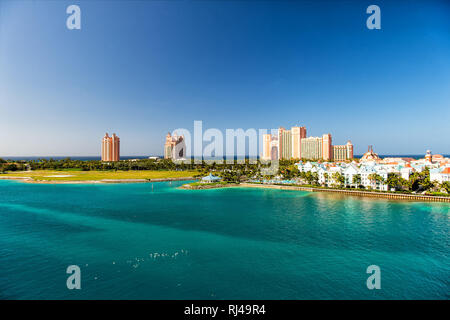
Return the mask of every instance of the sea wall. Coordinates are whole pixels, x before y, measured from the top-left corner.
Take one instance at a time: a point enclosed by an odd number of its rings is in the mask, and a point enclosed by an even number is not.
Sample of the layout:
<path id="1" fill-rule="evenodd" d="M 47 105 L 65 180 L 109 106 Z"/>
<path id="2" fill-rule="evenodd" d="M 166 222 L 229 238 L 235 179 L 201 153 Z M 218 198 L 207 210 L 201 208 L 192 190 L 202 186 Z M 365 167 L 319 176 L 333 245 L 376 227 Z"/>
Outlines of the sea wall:
<path id="1" fill-rule="evenodd" d="M 355 196 L 383 198 L 398 200 L 422 201 L 437 202 L 445 202 L 450 203 L 450 197 L 435 196 L 412 194 L 387 193 L 383 192 L 375 192 L 367 191 L 351 190 L 331 189 L 310 187 L 292 186 L 261 184 L 245 183 L 241 183 L 241 186 L 246 187 L 266 188 L 286 190 L 296 190 L 312 192 L 325 192 L 341 194 L 345 194 Z"/>

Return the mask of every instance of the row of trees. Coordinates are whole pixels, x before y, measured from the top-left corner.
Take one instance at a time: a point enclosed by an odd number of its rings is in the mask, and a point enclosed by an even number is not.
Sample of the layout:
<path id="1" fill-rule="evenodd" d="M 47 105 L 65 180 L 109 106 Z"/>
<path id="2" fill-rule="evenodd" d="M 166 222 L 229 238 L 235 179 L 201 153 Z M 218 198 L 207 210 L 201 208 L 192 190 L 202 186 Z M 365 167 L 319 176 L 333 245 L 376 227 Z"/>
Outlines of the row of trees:
<path id="1" fill-rule="evenodd" d="M 436 192 L 445 192 L 450 193 L 450 183 L 448 182 L 439 183 L 436 181 L 431 181 L 429 168 L 425 168 L 422 172 L 415 172 L 411 174 L 408 180 L 402 178 L 399 174 L 395 173 L 389 173 L 387 180 L 382 182 L 385 183 L 391 188 L 397 190 L 406 190 L 418 192 L 423 192 L 427 191 Z"/>
<path id="2" fill-rule="evenodd" d="M 415 172 L 410 175 L 409 179 L 405 179 L 401 177 L 399 173 L 389 173 L 387 179 L 375 173 L 369 175 L 368 178 L 374 185 L 386 184 L 390 189 L 398 190 L 413 191 L 425 191 L 438 189 L 440 187 L 438 183 L 431 181 L 429 168 L 425 168 L 422 172 Z M 353 183 L 359 183 L 360 179 L 360 175 L 355 175 L 353 178 Z"/>
<path id="3" fill-rule="evenodd" d="M 169 159 L 147 159 L 125 160 L 114 162 L 104 162 L 97 160 L 74 160 L 68 158 L 60 160 L 48 159 L 42 159 L 27 161 L 23 161 L 18 163 L 28 167 L 32 170 L 72 170 L 76 169 L 86 171 L 92 171 L 121 170 L 125 171 L 132 170 L 195 170 L 203 171 L 244 170 L 251 170 L 256 171 L 259 167 L 269 166 L 260 163 L 259 161 L 252 163 L 247 159 L 244 161 L 235 160 L 231 163 L 219 163 L 208 161 L 204 161 L 200 162 L 192 160 L 191 161 L 175 162 Z"/>
<path id="4" fill-rule="evenodd" d="M 9 162 L 1 158 L 0 159 L 0 173 L 3 173 L 11 171 L 18 171 L 23 170 L 27 167 L 26 166 L 24 163 L 21 163 Z"/>
<path id="5" fill-rule="evenodd" d="M 160 171 L 167 170 L 186 171 L 184 170 L 198 171 L 197 177 L 206 176 L 209 172 L 213 172 L 217 175 L 222 177 L 224 181 L 231 182 L 239 182 L 250 177 L 261 177 L 261 169 L 270 167 L 270 163 L 262 163 L 259 161 L 251 161 L 248 159 L 223 162 L 207 161 L 185 161 L 175 162 L 170 159 L 147 159 L 125 160 L 114 162 L 104 162 L 97 160 L 74 160 L 69 158 L 61 159 L 53 159 L 42 159 L 27 161 L 22 161 L 5 165 L 3 172 L 7 171 L 24 170 L 28 168 L 32 170 L 65 170 L 100 171 L 121 170 L 125 171 L 134 170 L 155 170 Z M 8 162 L 3 160 L 1 162 L 6 164 Z"/>

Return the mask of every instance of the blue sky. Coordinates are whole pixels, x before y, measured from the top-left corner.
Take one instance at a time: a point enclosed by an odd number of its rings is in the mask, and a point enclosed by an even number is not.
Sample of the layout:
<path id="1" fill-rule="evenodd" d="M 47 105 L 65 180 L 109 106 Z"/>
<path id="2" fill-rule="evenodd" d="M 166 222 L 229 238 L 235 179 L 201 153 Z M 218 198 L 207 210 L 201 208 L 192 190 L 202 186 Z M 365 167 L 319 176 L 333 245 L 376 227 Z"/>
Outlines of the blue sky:
<path id="1" fill-rule="evenodd" d="M 202 120 L 205 128 L 276 128 L 280 126 L 305 125 L 310 136 L 331 132 L 334 144 L 344 144 L 349 138 L 355 144 L 355 154 L 362 154 L 370 144 L 380 154 L 423 154 L 427 148 L 437 153 L 450 154 L 450 3 L 445 1 L 287 1 L 10 1 L 0 0 L 0 156 L 67 155 L 99 155 L 101 139 L 105 132 L 115 132 L 120 136 L 122 155 L 162 155 L 164 134 L 177 128 L 193 129 L 193 120 Z M 66 29 L 66 7 L 71 4 L 79 4 L 82 15 L 82 30 Z M 381 30 L 367 30 L 365 10 L 372 3 L 381 7 Z"/>

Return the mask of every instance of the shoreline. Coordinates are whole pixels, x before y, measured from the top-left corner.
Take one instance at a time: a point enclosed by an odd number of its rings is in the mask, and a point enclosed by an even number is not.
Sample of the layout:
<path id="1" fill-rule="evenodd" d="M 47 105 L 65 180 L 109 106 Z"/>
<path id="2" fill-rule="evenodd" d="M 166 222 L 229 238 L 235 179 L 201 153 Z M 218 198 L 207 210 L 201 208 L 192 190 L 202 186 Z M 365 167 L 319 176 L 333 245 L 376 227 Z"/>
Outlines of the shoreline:
<path id="1" fill-rule="evenodd" d="M 381 192 L 354 190 L 332 189 L 310 187 L 268 184 L 260 184 L 244 182 L 239 184 L 221 185 L 216 185 L 209 187 L 206 183 L 204 186 L 196 187 L 186 187 L 187 185 L 180 186 L 179 189 L 190 190 L 201 190 L 227 188 L 237 187 L 252 188 L 260 188 L 284 190 L 304 191 L 311 192 L 323 192 L 362 197 L 368 197 L 407 201 L 438 202 L 450 203 L 450 197 L 424 195 L 416 194 L 405 194 Z M 0 176 L 0 180 L 14 180 L 26 183 L 39 184 L 108 184 L 125 183 L 144 183 L 197 180 L 193 177 L 162 178 L 146 179 L 112 179 L 90 180 L 35 180 L 31 177 L 24 176 L 18 177 L 13 177 L 9 176 L 5 177 Z"/>
<path id="2" fill-rule="evenodd" d="M 322 192 L 335 193 L 354 196 L 363 197 L 383 198 L 386 199 L 410 201 L 443 202 L 450 203 L 450 197 L 434 196 L 427 195 L 409 194 L 388 193 L 384 192 L 361 191 L 355 190 L 329 189 L 311 187 L 293 186 L 289 186 L 268 184 L 242 183 L 239 185 L 243 187 L 258 188 L 263 188 L 285 190 L 292 190 L 314 192 Z"/>
<path id="3" fill-rule="evenodd" d="M 106 184 L 111 183 L 109 184 L 118 183 L 148 183 L 157 182 L 180 181 L 184 181 L 195 180 L 195 178 L 193 177 L 163 178 L 147 179 L 112 179 L 90 180 L 60 180 L 62 181 L 54 180 L 35 180 L 31 177 L 1 177 L 0 175 L 0 180 L 15 180 L 26 183 L 43 184 Z"/>

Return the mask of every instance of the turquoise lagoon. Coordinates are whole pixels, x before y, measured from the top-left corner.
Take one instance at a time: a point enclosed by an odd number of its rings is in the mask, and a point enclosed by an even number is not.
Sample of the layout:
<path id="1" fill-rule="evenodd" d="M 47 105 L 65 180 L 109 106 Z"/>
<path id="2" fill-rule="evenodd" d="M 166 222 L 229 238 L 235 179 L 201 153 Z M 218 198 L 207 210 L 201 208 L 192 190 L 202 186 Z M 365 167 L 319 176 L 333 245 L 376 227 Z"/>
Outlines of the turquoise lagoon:
<path id="1" fill-rule="evenodd" d="M 450 299 L 450 204 L 406 202 L 293 191 L 248 188 L 236 188 L 205 190 L 177 190 L 182 183 L 127 184 L 75 185 L 30 184 L 13 181 L 0 181 L 0 299 Z M 66 286 L 66 267 L 77 264 L 81 270 L 81 290 L 68 290 Z M 368 290 L 366 268 L 374 264 L 381 268 L 381 290 Z"/>

